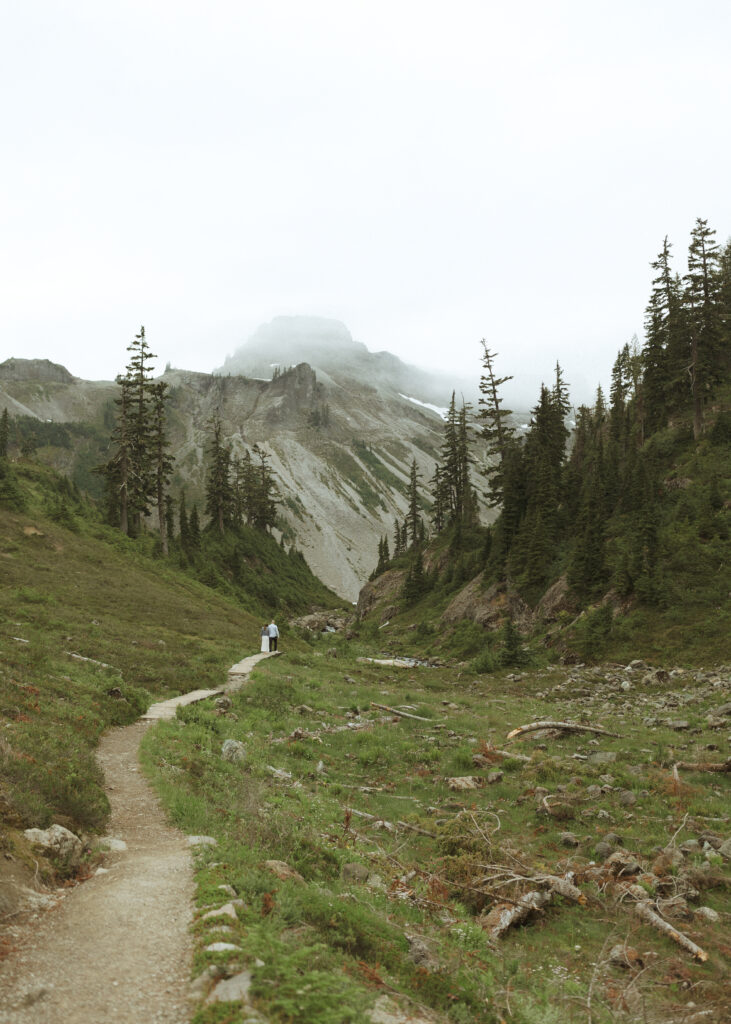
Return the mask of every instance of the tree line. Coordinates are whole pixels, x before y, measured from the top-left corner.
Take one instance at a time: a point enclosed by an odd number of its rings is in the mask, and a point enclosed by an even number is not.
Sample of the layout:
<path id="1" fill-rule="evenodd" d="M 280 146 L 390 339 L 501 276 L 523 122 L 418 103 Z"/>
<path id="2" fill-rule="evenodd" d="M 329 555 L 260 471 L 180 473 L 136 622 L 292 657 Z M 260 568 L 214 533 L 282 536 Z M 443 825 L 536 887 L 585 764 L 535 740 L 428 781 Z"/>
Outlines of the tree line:
<path id="1" fill-rule="evenodd" d="M 533 600 L 563 571 L 577 597 L 589 601 L 611 584 L 622 594 L 634 593 L 648 601 L 659 600 L 661 587 L 657 575 L 659 482 L 654 438 L 670 427 L 686 421 L 696 442 L 707 432 L 708 410 L 729 373 L 731 358 L 731 242 L 721 249 L 706 221 L 699 218 L 692 230 L 685 276 L 672 275 L 668 239 L 651 265 L 655 274 L 646 311 L 644 345 L 635 339 L 620 350 L 613 366 L 608 398 L 599 386 L 593 404 L 580 406 L 573 415 L 568 386 L 558 362 L 552 382 L 542 385 L 527 429 L 517 432 L 501 396 L 501 388 L 512 376 L 500 376 L 496 368 L 497 354 L 483 341 L 479 408 L 473 418 L 467 405 L 457 410 L 453 394 L 445 423 L 441 457 L 430 485 L 431 539 L 450 530 L 450 548 L 457 559 L 467 547 L 474 551 L 469 564 L 473 575 L 484 570 L 487 580 L 512 582 Z M 399 555 L 410 554 L 402 596 L 409 601 L 430 586 L 421 559 L 427 531 L 417 525 L 416 462 L 411 467 L 407 515 L 395 524 L 392 553 L 386 537 L 380 539 L 375 577 L 392 566 Z M 485 531 L 478 526 L 476 498 L 470 475 L 476 470 L 470 433 L 480 435 L 488 455 L 480 471 L 485 474 L 489 504 L 500 509 L 496 522 Z M 709 515 L 719 507 L 720 496 L 708 493 Z M 724 431 L 725 419 L 716 417 L 714 431 Z"/>
<path id="2" fill-rule="evenodd" d="M 130 357 L 124 374 L 116 378 L 121 394 L 115 399 L 116 413 L 111 438 L 113 453 L 98 469 L 104 480 L 106 513 L 109 522 L 128 535 L 135 536 L 141 532 L 148 517 L 156 515 L 162 553 L 167 556 L 170 542 L 175 536 L 175 501 L 169 492 L 174 463 L 170 450 L 168 423 L 168 384 L 163 380 L 153 381 L 152 366 L 155 355 L 151 352 L 143 326 L 128 348 Z M 278 498 L 274 477 L 266 452 L 256 444 L 235 458 L 231 442 L 225 439 L 220 418 L 215 416 L 210 423 L 206 454 L 205 511 L 208 516 L 207 528 L 221 533 L 247 525 L 262 530 L 270 530 L 276 523 Z M 201 546 L 201 525 L 197 505 L 187 510 L 185 494 L 182 490 L 177 503 L 179 540 L 184 551 L 193 552 Z"/>

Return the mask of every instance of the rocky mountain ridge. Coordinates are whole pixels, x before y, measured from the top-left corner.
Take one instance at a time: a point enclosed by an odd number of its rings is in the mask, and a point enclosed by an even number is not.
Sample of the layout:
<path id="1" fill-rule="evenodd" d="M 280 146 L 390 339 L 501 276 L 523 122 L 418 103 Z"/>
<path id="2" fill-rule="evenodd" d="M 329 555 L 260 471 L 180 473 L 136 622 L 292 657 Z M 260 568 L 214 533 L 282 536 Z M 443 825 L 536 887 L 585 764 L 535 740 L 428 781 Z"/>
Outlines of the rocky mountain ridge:
<path id="1" fill-rule="evenodd" d="M 282 497 L 281 512 L 285 541 L 297 544 L 315 573 L 335 591 L 353 602 L 375 563 L 379 537 L 392 536 L 394 517 L 404 516 L 411 459 L 417 460 L 425 503 L 442 441 L 441 416 L 425 406 L 402 397 L 395 388 L 373 385 L 367 377 L 344 373 L 320 374 L 303 362 L 269 380 L 168 369 L 162 377 L 169 385 L 169 430 L 175 462 L 171 491 L 175 497 L 185 488 L 188 506 L 203 499 L 210 418 L 218 416 L 235 455 L 257 442 L 268 452 Z M 109 437 L 115 416 L 116 383 L 83 381 L 47 361 L 14 359 L 0 365 L 0 410 L 58 424 L 79 423 L 96 426 L 101 437 Z M 74 476 L 74 454 L 41 445 L 38 455 Z"/>

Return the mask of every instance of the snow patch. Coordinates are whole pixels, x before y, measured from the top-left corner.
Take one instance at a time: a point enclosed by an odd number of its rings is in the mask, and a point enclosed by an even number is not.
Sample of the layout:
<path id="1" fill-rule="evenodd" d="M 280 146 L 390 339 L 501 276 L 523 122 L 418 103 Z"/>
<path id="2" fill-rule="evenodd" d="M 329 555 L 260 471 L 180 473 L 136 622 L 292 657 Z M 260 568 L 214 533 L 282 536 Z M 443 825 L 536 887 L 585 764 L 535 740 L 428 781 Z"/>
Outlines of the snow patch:
<path id="1" fill-rule="evenodd" d="M 432 410 L 444 420 L 446 420 L 448 409 L 438 407 L 430 403 L 423 402 L 415 398 L 399 393 L 399 396 L 419 406 Z"/>

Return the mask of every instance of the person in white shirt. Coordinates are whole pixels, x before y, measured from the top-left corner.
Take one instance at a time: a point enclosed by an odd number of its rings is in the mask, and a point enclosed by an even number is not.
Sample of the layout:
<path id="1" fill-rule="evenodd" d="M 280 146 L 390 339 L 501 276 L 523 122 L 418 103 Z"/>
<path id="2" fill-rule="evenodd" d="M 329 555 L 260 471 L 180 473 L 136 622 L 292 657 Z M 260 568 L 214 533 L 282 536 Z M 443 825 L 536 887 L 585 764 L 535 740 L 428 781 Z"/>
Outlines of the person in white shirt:
<path id="1" fill-rule="evenodd" d="M 279 631 L 273 619 L 268 627 L 269 645 L 269 652 L 275 652 L 278 650 L 278 645 Z"/>

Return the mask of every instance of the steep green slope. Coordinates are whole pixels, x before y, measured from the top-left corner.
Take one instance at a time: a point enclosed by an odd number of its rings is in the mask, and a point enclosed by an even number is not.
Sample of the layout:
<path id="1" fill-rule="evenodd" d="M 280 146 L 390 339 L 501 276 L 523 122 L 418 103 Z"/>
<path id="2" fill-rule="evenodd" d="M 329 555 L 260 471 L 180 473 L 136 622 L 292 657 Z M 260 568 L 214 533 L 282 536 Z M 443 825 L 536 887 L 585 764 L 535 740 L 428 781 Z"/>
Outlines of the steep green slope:
<path id="1" fill-rule="evenodd" d="M 224 683 L 227 667 L 258 648 L 261 620 L 276 607 L 306 605 L 309 597 L 330 595 L 302 565 L 290 565 L 287 557 L 269 537 L 241 555 L 237 580 L 241 590 L 243 573 L 269 581 L 271 600 L 263 604 L 261 586 L 248 600 L 256 615 L 235 598 L 236 586 L 225 578 L 222 557 L 207 556 L 206 572 L 217 574 L 228 595 L 211 589 L 177 566 L 150 556 L 151 543 L 134 542 L 96 521 L 94 510 L 74 495 L 66 480 L 45 469 L 30 465 L 11 466 L 4 462 L 0 490 L 0 820 L 26 826 L 65 820 L 71 827 L 100 828 L 108 809 L 91 752 L 106 726 L 134 720 L 151 701 L 197 688 L 216 687 Z M 265 559 L 280 559 L 271 568 Z"/>
<path id="2" fill-rule="evenodd" d="M 486 530 L 477 526 L 447 529 L 423 549 L 412 549 L 390 561 L 388 570 L 369 583 L 362 593 L 358 609 L 365 628 L 392 652 L 477 658 L 475 668 L 487 669 L 505 662 L 503 626 L 512 619 L 525 637 L 535 640 L 533 654 L 538 661 L 558 657 L 591 660 L 604 657 L 630 660 L 635 657 L 670 658 L 686 665 L 728 659 L 731 611 L 728 599 L 728 566 L 731 555 L 731 418 L 727 392 L 723 392 L 710 416 L 707 434 L 695 442 L 687 420 L 652 435 L 637 455 L 638 466 L 607 511 L 597 509 L 595 525 L 601 540 L 601 556 L 588 591 L 572 581 L 571 567 L 581 538 L 568 530 L 557 536 L 545 565 L 543 583 L 538 587 L 530 575 L 538 554 L 528 548 L 522 571 L 506 572 L 496 556 L 502 524 Z"/>

